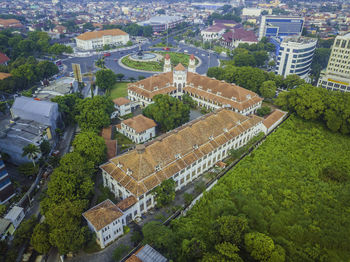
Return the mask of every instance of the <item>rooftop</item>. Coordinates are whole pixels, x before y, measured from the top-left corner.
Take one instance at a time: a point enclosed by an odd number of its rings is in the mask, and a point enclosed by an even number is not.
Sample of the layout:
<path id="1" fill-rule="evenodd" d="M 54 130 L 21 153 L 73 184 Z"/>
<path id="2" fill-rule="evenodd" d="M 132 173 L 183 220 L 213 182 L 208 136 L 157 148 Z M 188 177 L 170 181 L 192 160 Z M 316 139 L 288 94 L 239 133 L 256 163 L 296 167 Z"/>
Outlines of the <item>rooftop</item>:
<path id="1" fill-rule="evenodd" d="M 83 214 L 84 218 L 89 221 L 91 225 L 93 225 L 96 231 L 100 230 L 122 216 L 123 214 L 121 211 L 111 200 L 108 199 L 93 207 L 84 213 Z"/>
<path id="2" fill-rule="evenodd" d="M 212 113 L 203 116 L 171 131 L 126 153 L 111 159 L 106 163 L 99 167 L 109 174 L 132 194 L 137 197 L 151 190 L 165 180 L 171 177 L 176 173 L 222 145 L 229 140 L 262 121 L 262 118 L 253 115 L 248 117 L 227 109 L 220 109 Z"/>
<path id="3" fill-rule="evenodd" d="M 0 80 L 1 80 L 5 79 L 11 76 L 11 74 L 7 73 L 0 72 Z"/>
<path id="4" fill-rule="evenodd" d="M 9 61 L 11 59 L 5 54 L 0 52 L 0 64 L 3 64 Z"/>
<path id="5" fill-rule="evenodd" d="M 12 221 L 16 220 L 17 218 L 23 210 L 23 208 L 18 206 L 14 206 L 8 213 L 7 215 L 3 218 L 8 219 Z"/>
<path id="6" fill-rule="evenodd" d="M 140 133 L 149 129 L 153 127 L 156 127 L 157 125 L 155 121 L 142 115 L 138 115 L 133 117 L 122 121 L 122 123 L 128 126 L 136 131 L 136 133 Z"/>
<path id="7" fill-rule="evenodd" d="M 117 207 L 123 211 L 127 210 L 128 209 L 132 206 L 137 202 L 137 200 L 134 196 L 130 196 L 117 203 Z"/>
<path id="8" fill-rule="evenodd" d="M 126 105 L 124 104 L 129 104 L 131 101 L 128 99 L 124 97 L 121 97 L 117 98 L 113 100 L 114 104 L 118 105 L 119 106 Z"/>
<path id="9" fill-rule="evenodd" d="M 161 254 L 149 245 L 147 243 L 146 245 L 137 250 L 131 257 L 126 260 L 126 262 L 167 262 L 168 260 Z"/>
<path id="10" fill-rule="evenodd" d="M 278 109 L 276 109 L 263 121 L 263 125 L 268 129 L 274 124 L 282 118 L 286 116 L 287 114 L 287 112 L 282 111 Z"/>
<path id="11" fill-rule="evenodd" d="M 41 116 L 49 117 L 52 111 L 56 107 L 58 107 L 57 103 L 52 102 L 48 101 L 39 101 L 34 99 L 30 97 L 20 96 L 21 97 L 16 97 L 14 102 L 11 108 L 11 110 L 19 110 L 24 111 L 28 114 L 43 115 Z"/>
<path id="12" fill-rule="evenodd" d="M 50 101 L 51 98 L 58 96 L 62 96 L 66 94 L 69 94 L 75 91 L 75 86 L 77 85 L 76 80 L 72 77 L 63 77 L 49 83 L 49 85 L 45 86 L 39 87 L 35 93 L 35 96 L 38 98 Z"/>
<path id="13" fill-rule="evenodd" d="M 119 29 L 109 29 L 111 30 L 107 30 L 88 32 L 84 33 L 78 36 L 77 35 L 77 39 L 83 40 L 87 40 L 96 39 L 100 38 L 104 36 L 110 36 L 127 35 L 127 33 Z"/>

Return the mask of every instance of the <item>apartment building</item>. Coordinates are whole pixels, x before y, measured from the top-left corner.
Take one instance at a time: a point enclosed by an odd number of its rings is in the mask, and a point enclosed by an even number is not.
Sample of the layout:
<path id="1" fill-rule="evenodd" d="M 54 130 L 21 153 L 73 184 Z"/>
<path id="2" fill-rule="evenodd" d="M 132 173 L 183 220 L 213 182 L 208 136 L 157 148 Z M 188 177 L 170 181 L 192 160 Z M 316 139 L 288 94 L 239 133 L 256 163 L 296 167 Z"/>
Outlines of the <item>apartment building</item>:
<path id="1" fill-rule="evenodd" d="M 346 92 L 350 92 L 350 33 L 341 36 L 337 36 L 334 42 L 328 64 L 326 70 L 321 72 L 320 77 L 318 81 L 318 86 L 324 88 L 331 90 Z"/>

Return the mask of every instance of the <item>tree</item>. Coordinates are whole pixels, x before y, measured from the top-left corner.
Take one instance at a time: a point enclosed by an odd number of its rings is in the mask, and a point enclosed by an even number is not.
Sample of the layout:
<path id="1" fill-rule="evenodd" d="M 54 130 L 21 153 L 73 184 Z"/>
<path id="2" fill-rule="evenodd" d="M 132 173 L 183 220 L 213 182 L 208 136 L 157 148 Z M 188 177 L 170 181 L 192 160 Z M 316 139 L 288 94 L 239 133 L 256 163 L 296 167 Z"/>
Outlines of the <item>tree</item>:
<path id="1" fill-rule="evenodd" d="M 229 242 L 238 246 L 241 245 L 242 240 L 244 232 L 248 230 L 248 222 L 246 218 L 229 215 L 227 216 L 223 216 L 219 217 L 216 221 L 216 225 L 218 225 L 218 233 L 220 236 L 220 242 Z"/>
<path id="2" fill-rule="evenodd" d="M 15 232 L 14 234 L 13 245 L 17 247 L 30 240 L 35 226 L 38 222 L 36 217 L 35 216 L 31 216 L 30 218 L 22 222 Z"/>
<path id="3" fill-rule="evenodd" d="M 51 150 L 51 146 L 49 142 L 46 140 L 45 140 L 40 144 L 40 148 L 41 154 L 45 157 L 47 157 L 49 154 Z"/>
<path id="4" fill-rule="evenodd" d="M 49 236 L 50 242 L 53 246 L 57 247 L 60 254 L 66 254 L 70 252 L 76 252 L 82 248 L 85 244 L 88 238 L 88 228 L 81 225 L 81 215 L 87 205 L 87 201 L 77 201 L 71 202 L 67 201 L 57 205 L 51 207 L 49 211 L 45 213 L 46 220 L 50 227 L 50 232 Z"/>
<path id="5" fill-rule="evenodd" d="M 153 33 L 153 30 L 152 26 L 148 25 L 149 26 L 143 26 L 142 31 L 142 35 L 145 37 L 151 37 Z"/>
<path id="6" fill-rule="evenodd" d="M 35 165 L 35 158 L 39 155 L 40 151 L 40 149 L 36 146 L 33 144 L 28 144 L 27 146 L 23 147 L 22 151 L 23 151 L 22 155 L 23 157 L 25 156 L 32 160 L 34 167 Z"/>
<path id="7" fill-rule="evenodd" d="M 275 247 L 273 240 L 268 236 L 264 234 L 257 232 L 251 232 L 253 233 L 249 233 L 245 234 L 245 245 L 248 252 L 250 252 L 251 256 L 255 259 L 261 261 L 265 261 L 269 259 Z"/>
<path id="8" fill-rule="evenodd" d="M 116 76 L 116 77 L 119 81 L 123 81 L 121 80 L 123 79 L 125 75 L 121 73 L 117 73 Z"/>
<path id="9" fill-rule="evenodd" d="M 167 205 L 172 202 L 175 198 L 175 187 L 176 185 L 174 180 L 172 179 L 168 179 L 166 180 L 165 180 L 153 190 L 153 193 L 155 197 L 155 201 L 157 202 L 157 206 L 159 207 L 163 207 Z"/>
<path id="10" fill-rule="evenodd" d="M 103 90 L 110 92 L 111 89 L 116 82 L 116 76 L 114 72 L 112 70 L 108 69 L 103 69 L 96 72 L 96 85 L 100 87 Z"/>
<path id="11" fill-rule="evenodd" d="M 5 205 L 1 204 L 0 205 L 0 214 L 1 218 L 2 216 L 5 212 L 7 209 Z"/>
<path id="12" fill-rule="evenodd" d="M 135 78 L 133 77 L 129 77 L 130 82 L 134 82 L 135 80 Z"/>
<path id="13" fill-rule="evenodd" d="M 51 245 L 49 241 L 49 225 L 44 222 L 45 223 L 40 223 L 36 225 L 33 231 L 33 233 L 31 237 L 31 241 L 30 242 L 36 251 L 42 254 L 47 254 L 51 247 Z"/>
<path id="14" fill-rule="evenodd" d="M 288 90 L 295 88 L 305 83 L 306 82 L 297 75 L 293 74 L 291 75 L 289 75 L 284 79 L 283 84 L 283 88 L 287 89 Z"/>
<path id="15" fill-rule="evenodd" d="M 56 102 L 58 104 L 58 108 L 61 113 L 62 115 L 63 113 L 63 120 L 66 125 L 72 124 L 75 122 L 75 118 L 77 114 L 77 110 L 76 107 L 78 103 L 82 100 L 80 94 L 74 93 L 72 94 L 67 94 L 63 96 L 57 96 L 51 99 L 52 102 Z"/>
<path id="16" fill-rule="evenodd" d="M 98 132 L 104 127 L 108 126 L 110 123 L 110 114 L 114 111 L 114 107 L 113 103 L 109 98 L 102 96 L 96 96 L 92 98 L 87 98 L 79 101 L 76 107 L 76 112 L 78 112 L 75 118 L 78 123 L 80 127 L 83 131 L 91 131 Z"/>
<path id="17" fill-rule="evenodd" d="M 39 79 L 46 79 L 58 73 L 59 71 L 57 66 L 53 63 L 45 60 L 46 61 L 40 61 L 37 65 L 36 70 Z"/>
<path id="18" fill-rule="evenodd" d="M 93 132 L 83 132 L 79 134 L 78 134 L 73 141 L 74 151 L 78 153 L 85 159 L 97 165 L 104 161 L 106 157 L 106 145 L 104 139 Z"/>
<path id="19" fill-rule="evenodd" d="M 48 183 L 47 197 L 42 203 L 42 208 L 45 214 L 51 209 L 53 205 L 57 205 L 65 201 L 77 201 L 81 199 L 86 199 L 91 193 L 93 189 L 93 182 L 89 175 L 85 174 L 73 173 L 69 173 L 63 172 L 59 169 L 55 169 L 51 176 L 49 184 Z"/>
<path id="20" fill-rule="evenodd" d="M 93 31 L 95 28 L 91 22 L 88 22 L 84 24 L 83 27 L 84 30 L 88 30 Z"/>
<path id="21" fill-rule="evenodd" d="M 257 115 L 262 117 L 271 113 L 271 108 L 267 106 L 263 106 L 257 110 Z"/>
<path id="22" fill-rule="evenodd" d="M 265 50 L 261 50 L 259 51 L 253 52 L 253 55 L 257 66 L 260 67 L 264 66 L 266 61 L 268 60 L 268 55 L 266 51 Z"/>
<path id="23" fill-rule="evenodd" d="M 260 92 L 263 97 L 266 98 L 273 98 L 276 94 L 276 92 L 277 88 L 275 82 L 271 80 L 270 80 L 263 82 L 260 88 Z"/>
<path id="24" fill-rule="evenodd" d="M 196 103 L 192 98 L 192 97 L 187 94 L 184 94 L 181 98 L 181 99 L 185 105 L 189 105 L 191 109 L 192 108 L 196 108 L 197 104 Z"/>
<path id="25" fill-rule="evenodd" d="M 171 130 L 187 122 L 189 118 L 190 109 L 188 105 L 184 105 L 181 101 L 175 98 L 168 95 L 157 95 L 153 97 L 154 103 L 149 105 L 144 109 L 143 114 L 148 117 L 156 121 L 159 125 L 162 131 L 166 131 Z"/>
<path id="26" fill-rule="evenodd" d="M 59 167 L 55 170 L 63 171 L 61 172 L 72 174 L 84 176 L 86 175 L 91 177 L 95 171 L 94 167 L 95 163 L 88 159 L 82 156 L 79 152 L 75 151 L 66 154 L 61 158 Z M 97 144 L 92 144 L 92 146 L 96 147 L 100 146 Z M 80 141 L 82 140 L 80 136 Z M 103 144 L 102 147 L 104 146 Z"/>
<path id="27" fill-rule="evenodd" d="M 50 47 L 49 49 L 49 53 L 55 54 L 56 55 L 60 55 L 64 53 L 72 53 L 73 51 L 73 50 L 70 46 L 66 46 L 62 44 L 55 43 L 55 44 Z"/>
<path id="28" fill-rule="evenodd" d="M 173 242 L 173 239 L 170 228 L 164 226 L 161 222 L 157 221 L 152 221 L 150 222 L 145 224 L 143 228 L 142 227 L 142 231 L 144 238 L 143 243 L 147 243 L 151 245 L 153 247 L 159 250 L 164 250 L 171 247 L 171 243 Z"/>
<path id="29" fill-rule="evenodd" d="M 139 81 L 145 79 L 145 77 L 141 75 L 139 75 L 138 78 Z"/>

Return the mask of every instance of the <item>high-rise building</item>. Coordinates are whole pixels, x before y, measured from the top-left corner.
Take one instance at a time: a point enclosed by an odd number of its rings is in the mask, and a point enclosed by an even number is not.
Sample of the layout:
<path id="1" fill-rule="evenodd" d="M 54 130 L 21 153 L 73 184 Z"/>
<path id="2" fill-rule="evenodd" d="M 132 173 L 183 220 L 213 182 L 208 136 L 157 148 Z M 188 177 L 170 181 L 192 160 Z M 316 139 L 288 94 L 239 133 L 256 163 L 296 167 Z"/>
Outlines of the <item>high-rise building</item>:
<path id="1" fill-rule="evenodd" d="M 277 58 L 276 69 L 275 73 L 285 77 L 291 74 L 295 74 L 299 76 L 303 79 L 308 80 L 308 76 L 311 66 L 313 55 L 316 47 L 317 41 L 316 39 L 303 37 L 286 37 L 281 40 L 276 40 L 272 42 L 276 45 L 276 54 Z"/>
<path id="2" fill-rule="evenodd" d="M 320 77 L 318 81 L 318 86 L 321 87 L 326 88 L 330 90 L 334 90 L 346 92 L 350 92 L 350 33 L 341 36 L 337 36 L 334 42 L 328 64 L 326 70 L 322 71 Z"/>
<path id="3" fill-rule="evenodd" d="M 1 153 L 0 156 L 0 204 L 6 203 L 6 202 L 14 196 L 15 196 L 15 192 L 7 171 L 3 159 L 2 161 Z"/>
<path id="4" fill-rule="evenodd" d="M 304 17 L 288 16 L 276 16 L 270 15 L 272 16 L 262 16 L 259 31 L 259 41 L 263 36 L 270 37 L 275 37 L 292 36 L 294 35 L 301 36 L 303 28 L 304 22 Z"/>

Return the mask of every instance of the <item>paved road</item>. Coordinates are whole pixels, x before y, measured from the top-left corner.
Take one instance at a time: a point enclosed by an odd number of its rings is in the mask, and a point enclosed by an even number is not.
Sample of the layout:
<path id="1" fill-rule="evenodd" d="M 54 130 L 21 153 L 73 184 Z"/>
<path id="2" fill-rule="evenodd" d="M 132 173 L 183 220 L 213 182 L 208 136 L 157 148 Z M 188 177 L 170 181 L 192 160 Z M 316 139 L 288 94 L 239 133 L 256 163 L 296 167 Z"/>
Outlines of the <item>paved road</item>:
<path id="1" fill-rule="evenodd" d="M 175 46 L 178 45 L 178 48 L 172 48 L 171 51 L 183 53 L 193 54 L 198 57 L 202 60 L 202 64 L 197 68 L 197 73 L 202 74 L 206 74 L 209 67 L 214 67 L 219 65 L 218 59 L 225 59 L 225 57 L 221 57 L 215 53 L 205 50 L 184 44 L 177 44 L 173 38 L 169 36 L 169 43 Z M 120 66 L 115 60 L 118 60 L 122 57 L 129 54 L 136 53 L 138 50 L 138 46 L 128 50 L 117 51 L 111 52 L 111 56 L 105 58 L 105 65 L 116 73 L 120 73 L 124 74 L 126 79 L 133 76 L 136 80 L 140 76 L 148 77 L 154 74 L 154 73 L 139 72 L 131 70 L 125 68 Z M 81 65 L 81 69 L 83 74 L 89 71 L 89 69 L 96 70 L 93 63 L 102 55 L 93 55 L 89 57 L 79 57 L 69 58 L 63 59 L 63 63 L 67 68 L 68 73 L 72 71 L 71 63 L 77 63 Z M 147 42 L 142 45 L 142 50 L 146 51 L 155 50 L 162 50 L 161 48 L 157 49 L 150 49 L 150 47 L 162 41 L 158 39 L 151 42 Z"/>

